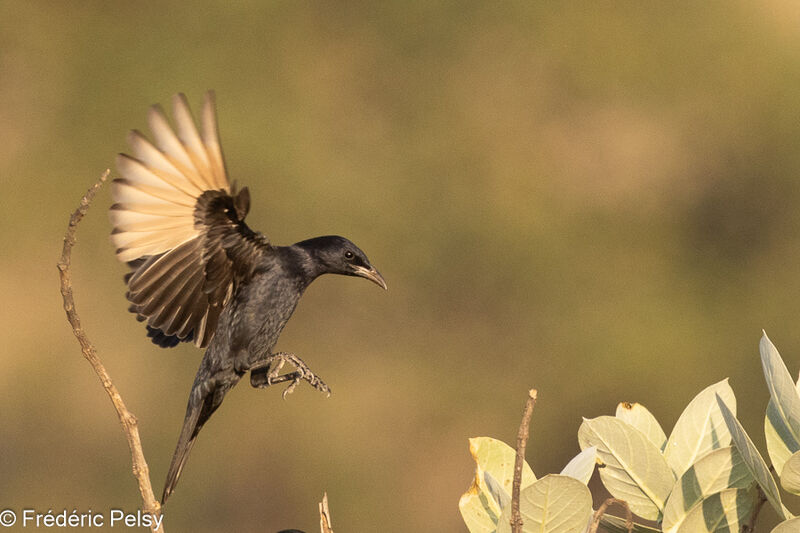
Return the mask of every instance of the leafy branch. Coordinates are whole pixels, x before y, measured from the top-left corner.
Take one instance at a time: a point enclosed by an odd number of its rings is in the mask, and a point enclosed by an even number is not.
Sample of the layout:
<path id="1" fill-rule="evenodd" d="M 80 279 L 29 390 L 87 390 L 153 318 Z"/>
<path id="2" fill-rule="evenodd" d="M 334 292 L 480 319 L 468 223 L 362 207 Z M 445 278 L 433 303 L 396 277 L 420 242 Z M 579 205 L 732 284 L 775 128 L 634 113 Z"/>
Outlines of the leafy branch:
<path id="1" fill-rule="evenodd" d="M 736 398 L 727 378 L 704 389 L 685 408 L 668 438 L 655 417 L 642 404 L 620 402 L 615 415 L 584 419 L 577 434 L 581 452 L 558 474 L 549 474 L 538 480 L 523 458 L 535 390 L 527 402 L 515 449 L 489 436 L 470 439 L 470 451 L 477 466 L 474 481 L 458 502 L 463 519 L 471 533 L 541 532 L 556 533 L 696 533 L 729 532 L 754 533 L 761 509 L 769 506 L 782 521 L 771 533 L 800 532 L 800 517 L 794 517 L 782 502 L 781 490 L 800 496 L 800 380 L 794 381 L 774 345 L 764 333 L 759 346 L 763 373 L 771 397 L 764 417 L 767 447 L 772 467 L 768 465 L 736 417 Z M 595 512 L 592 508 L 592 498 L 587 485 L 597 465 L 600 480 L 611 495 Z M 621 505 L 627 514 L 625 520 L 605 513 L 611 504 Z M 654 528 L 632 520 L 634 516 L 656 523 Z"/>

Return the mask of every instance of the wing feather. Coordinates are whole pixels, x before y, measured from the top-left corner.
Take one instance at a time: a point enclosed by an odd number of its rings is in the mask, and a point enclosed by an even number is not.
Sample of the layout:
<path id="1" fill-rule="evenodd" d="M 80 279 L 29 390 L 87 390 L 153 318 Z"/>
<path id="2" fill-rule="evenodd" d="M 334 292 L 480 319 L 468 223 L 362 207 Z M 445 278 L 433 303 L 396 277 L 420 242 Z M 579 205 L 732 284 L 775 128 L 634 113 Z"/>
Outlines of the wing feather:
<path id="1" fill-rule="evenodd" d="M 215 183 L 219 189 L 231 192 L 226 176 L 224 159 L 218 135 L 218 129 L 215 110 L 215 95 L 213 91 L 208 91 L 204 97 L 201 120 L 202 136 L 210 161 L 213 172 Z"/>
<path id="2" fill-rule="evenodd" d="M 120 154 L 117 158 L 117 167 L 122 177 L 113 181 L 112 192 L 114 203 L 108 212 L 113 228 L 111 239 L 117 249 L 117 258 L 130 266 L 131 271 L 126 277 L 131 311 L 148 326 L 148 336 L 161 347 L 175 346 L 179 341 L 192 341 L 199 347 L 206 346 L 213 336 L 221 313 L 232 297 L 236 285 L 251 274 L 261 254 L 271 249 L 266 238 L 250 230 L 243 221 L 249 207 L 249 194 L 246 188 L 236 193 L 230 186 L 220 145 L 213 93 L 209 91 L 204 97 L 198 129 L 184 94 L 175 95 L 172 100 L 174 130 L 159 106 L 151 106 L 146 117 L 153 136 L 153 143 L 135 129 L 127 136 L 133 155 Z"/>
<path id="3" fill-rule="evenodd" d="M 112 233 L 112 241 L 118 250 L 123 250 L 121 255 L 126 256 L 131 256 L 133 259 L 125 259 L 128 261 L 144 255 L 153 255 L 163 248 L 173 248 L 185 242 L 194 236 L 189 229 L 183 227 L 176 230 L 166 233 L 128 232 Z"/>
<path id="4" fill-rule="evenodd" d="M 180 206 L 184 207 L 189 216 L 193 216 L 194 206 L 195 202 L 191 198 L 180 193 L 175 189 L 168 189 L 160 187 L 156 187 L 122 178 L 116 179 L 112 182 L 112 194 L 119 203 L 143 204 L 152 205 Z"/>
<path id="5" fill-rule="evenodd" d="M 147 170 L 152 173 L 165 182 L 195 198 L 203 193 L 203 189 L 197 186 L 183 175 L 180 170 L 173 165 L 164 153 L 154 146 L 138 131 L 132 130 L 128 137 L 128 141 L 131 147 L 135 159 L 140 161 Z M 122 170 L 119 171 L 124 174 Z"/>
<path id="6" fill-rule="evenodd" d="M 185 147 L 170 126 L 160 106 L 156 105 L 150 107 L 148 114 L 148 124 L 150 129 L 153 134 L 156 144 L 173 165 L 190 181 L 197 187 L 202 190 L 208 189 L 210 184 L 204 182 L 198 171 L 195 167 Z"/>
<path id="7" fill-rule="evenodd" d="M 176 124 L 178 137 L 186 149 L 186 152 L 192 164 L 201 176 L 206 185 L 216 188 L 217 184 L 211 168 L 210 162 L 205 147 L 196 127 L 184 94 L 178 94 L 173 97 L 173 114 Z"/>
<path id="8" fill-rule="evenodd" d="M 162 284 L 170 280 L 172 276 L 176 276 L 183 273 L 187 265 L 196 264 L 196 256 L 200 243 L 196 240 L 185 243 L 166 253 L 159 256 L 152 256 L 142 265 L 135 270 L 128 282 L 129 290 L 129 299 L 134 303 L 141 303 L 148 298 L 143 293 L 154 285 Z"/>

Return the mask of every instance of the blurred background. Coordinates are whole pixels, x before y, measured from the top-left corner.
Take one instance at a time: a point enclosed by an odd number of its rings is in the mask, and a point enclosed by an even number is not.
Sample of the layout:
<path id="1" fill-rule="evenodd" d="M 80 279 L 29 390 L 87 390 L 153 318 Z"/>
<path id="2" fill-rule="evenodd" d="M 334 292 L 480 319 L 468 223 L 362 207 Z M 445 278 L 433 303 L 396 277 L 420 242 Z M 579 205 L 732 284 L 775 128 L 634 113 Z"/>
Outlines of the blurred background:
<path id="1" fill-rule="evenodd" d="M 220 131 L 231 178 L 250 187 L 254 203 L 247 222 L 280 245 L 331 232 L 347 236 L 364 249 L 389 282 L 387 293 L 364 281 L 328 276 L 311 286 L 277 346 L 300 354 L 334 390 L 329 399 L 303 386 L 283 402 L 279 391 L 237 387 L 204 430 L 166 512 L 166 531 L 318 531 L 317 503 L 327 490 L 336 532 L 465 531 L 456 504 L 474 476 L 467 437 L 485 435 L 513 442 L 528 388 L 539 388 L 527 458 L 538 475 L 559 471 L 576 452 L 580 418 L 611 414 L 619 401 L 638 401 L 652 410 L 668 433 L 685 405 L 703 388 L 728 376 L 738 397 L 740 418 L 764 454 L 763 419 L 767 398 L 756 346 L 765 327 L 794 374 L 800 367 L 800 12 L 796 2 L 619 3 L 343 2 L 320 4 L 286 2 L 120 3 L 0 2 L 0 251 L 2 366 L 0 376 L 0 507 L 105 511 L 141 507 L 126 442 L 110 403 L 82 354 L 63 316 L 56 267 L 67 219 L 83 193 L 115 159 L 130 128 L 146 129 L 145 108 L 183 90 L 195 107 L 209 87 L 217 91 Z M 166 351 L 153 346 L 126 307 L 122 274 L 108 237 L 107 186 L 80 227 L 72 264 L 76 300 L 83 324 L 139 425 L 155 491 L 160 494 L 201 352 L 189 345 Z"/>

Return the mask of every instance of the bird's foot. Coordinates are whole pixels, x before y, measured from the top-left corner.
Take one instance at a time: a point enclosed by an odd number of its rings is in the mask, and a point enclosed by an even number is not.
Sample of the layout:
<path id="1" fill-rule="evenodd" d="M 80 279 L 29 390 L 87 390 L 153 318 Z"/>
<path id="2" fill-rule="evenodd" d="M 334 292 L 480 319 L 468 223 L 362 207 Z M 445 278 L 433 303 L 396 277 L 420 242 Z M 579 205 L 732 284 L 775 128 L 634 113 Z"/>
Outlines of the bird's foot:
<path id="1" fill-rule="evenodd" d="M 251 368 L 251 386 L 258 388 L 262 388 L 281 383 L 290 382 L 289 386 L 281 393 L 284 399 L 293 392 L 301 381 L 306 381 L 313 387 L 329 396 L 331 392 L 329 387 L 306 365 L 304 361 L 294 354 L 287 352 L 279 352 L 268 357 L 263 364 Z M 295 367 L 295 371 L 284 374 L 279 373 L 287 362 Z"/>

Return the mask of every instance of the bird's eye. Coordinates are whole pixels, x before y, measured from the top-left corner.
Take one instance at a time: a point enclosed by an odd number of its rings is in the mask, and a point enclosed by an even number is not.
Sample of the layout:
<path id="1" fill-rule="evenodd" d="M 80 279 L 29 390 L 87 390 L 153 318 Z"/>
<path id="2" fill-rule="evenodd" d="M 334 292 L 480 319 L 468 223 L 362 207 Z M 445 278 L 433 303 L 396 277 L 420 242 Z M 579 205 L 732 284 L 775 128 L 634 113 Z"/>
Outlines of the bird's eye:
<path id="1" fill-rule="evenodd" d="M 354 255 L 353 252 L 348 250 L 349 251 L 345 251 L 344 256 L 347 259 L 353 259 Z"/>

